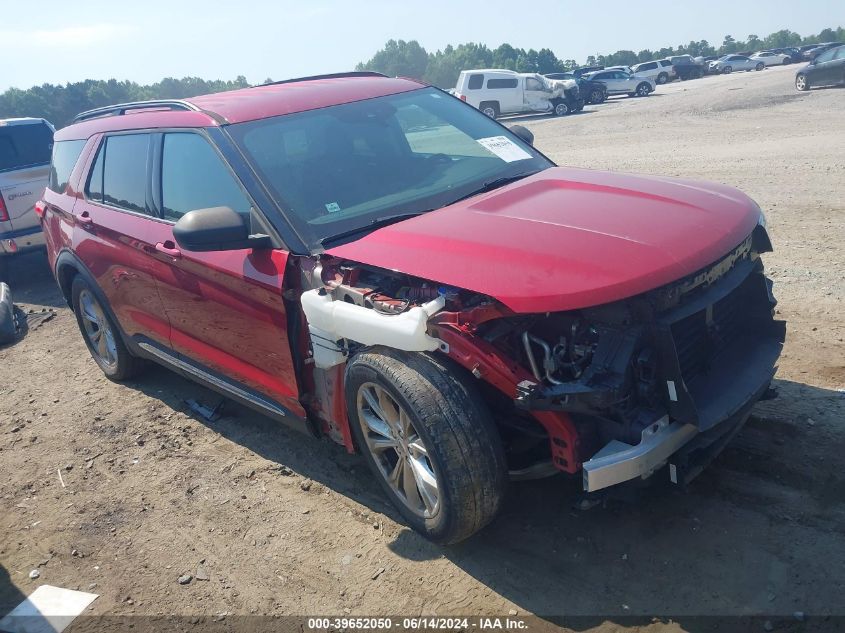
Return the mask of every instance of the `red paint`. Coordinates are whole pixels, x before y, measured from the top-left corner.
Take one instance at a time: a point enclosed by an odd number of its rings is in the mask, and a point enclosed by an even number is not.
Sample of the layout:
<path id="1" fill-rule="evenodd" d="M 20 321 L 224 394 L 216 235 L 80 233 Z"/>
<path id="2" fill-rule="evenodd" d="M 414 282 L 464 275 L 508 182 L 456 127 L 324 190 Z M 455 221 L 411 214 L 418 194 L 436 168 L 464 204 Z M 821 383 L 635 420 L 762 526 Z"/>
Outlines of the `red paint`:
<path id="1" fill-rule="evenodd" d="M 451 324 L 443 324 L 431 329 L 433 334 L 449 345 L 448 355 L 478 378 L 487 382 L 510 398 L 515 398 L 517 384 L 524 380 L 534 380 L 533 376 L 524 368 L 502 355 L 500 351 L 484 340 L 473 337 L 466 328 L 460 328 Z M 550 449 L 555 467 L 563 471 L 571 473 L 577 472 L 581 466 L 581 461 L 578 451 L 578 436 L 576 428 L 567 414 L 560 412 L 539 412 L 530 412 L 548 432 L 550 441 Z"/>
<path id="2" fill-rule="evenodd" d="M 759 208 L 748 196 L 726 186 L 675 179 L 631 175 L 567 168 L 553 168 L 511 185 L 381 229 L 358 240 L 328 251 L 331 255 L 394 270 L 491 296 L 518 313 L 562 311 L 607 303 L 635 295 L 679 279 L 717 261 L 749 235 L 758 221 Z"/>
<path id="3" fill-rule="evenodd" d="M 120 116 L 103 117 L 81 122 L 58 131 L 53 138 L 57 141 L 87 138 L 95 133 L 121 130 L 159 128 L 197 128 L 219 126 L 221 122 L 212 114 L 223 118 L 226 123 L 236 123 L 289 114 L 419 89 L 423 84 L 407 79 L 376 77 L 350 77 L 342 78 L 314 80 L 305 82 L 262 86 L 189 98 L 185 100 L 205 111 L 163 110 L 146 110 L 132 111 Z"/>

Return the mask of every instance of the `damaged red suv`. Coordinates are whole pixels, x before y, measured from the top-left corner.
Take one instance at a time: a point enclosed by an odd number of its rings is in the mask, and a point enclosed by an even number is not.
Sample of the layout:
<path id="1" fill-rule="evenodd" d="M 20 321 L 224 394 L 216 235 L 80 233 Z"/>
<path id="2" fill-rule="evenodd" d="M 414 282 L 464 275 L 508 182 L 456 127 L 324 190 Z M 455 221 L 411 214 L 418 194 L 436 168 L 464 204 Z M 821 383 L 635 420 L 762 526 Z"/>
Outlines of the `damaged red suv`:
<path id="1" fill-rule="evenodd" d="M 744 194 L 722 185 L 557 167 L 531 146 L 528 130 L 510 130 L 442 91 L 420 83 L 365 72 L 300 79 L 184 100 L 126 104 L 85 112 L 55 136 L 54 182 L 38 205 L 55 274 L 94 360 L 113 380 L 126 380 L 151 359 L 297 429 L 328 437 L 361 454 L 409 524 L 435 541 L 452 544 L 471 535 L 496 516 L 509 479 L 582 472 L 584 489 L 591 493 L 629 480 L 668 478 L 681 485 L 690 480 L 740 429 L 754 403 L 767 395 L 785 334 L 759 254 L 771 250 L 761 209 Z"/>

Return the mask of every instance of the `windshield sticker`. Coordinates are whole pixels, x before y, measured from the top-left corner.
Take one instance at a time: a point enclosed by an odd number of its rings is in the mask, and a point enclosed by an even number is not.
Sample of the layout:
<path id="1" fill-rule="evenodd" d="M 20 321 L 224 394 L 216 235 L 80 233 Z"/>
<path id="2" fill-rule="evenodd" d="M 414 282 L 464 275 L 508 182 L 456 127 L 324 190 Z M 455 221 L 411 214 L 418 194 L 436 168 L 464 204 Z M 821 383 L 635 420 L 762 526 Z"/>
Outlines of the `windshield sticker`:
<path id="1" fill-rule="evenodd" d="M 341 209 L 338 203 L 336 202 L 326 203 L 325 206 L 326 210 L 330 213 L 332 213 L 339 212 Z"/>
<path id="2" fill-rule="evenodd" d="M 478 143 L 504 161 L 508 163 L 531 158 L 531 155 L 505 136 L 486 137 L 477 140 Z"/>

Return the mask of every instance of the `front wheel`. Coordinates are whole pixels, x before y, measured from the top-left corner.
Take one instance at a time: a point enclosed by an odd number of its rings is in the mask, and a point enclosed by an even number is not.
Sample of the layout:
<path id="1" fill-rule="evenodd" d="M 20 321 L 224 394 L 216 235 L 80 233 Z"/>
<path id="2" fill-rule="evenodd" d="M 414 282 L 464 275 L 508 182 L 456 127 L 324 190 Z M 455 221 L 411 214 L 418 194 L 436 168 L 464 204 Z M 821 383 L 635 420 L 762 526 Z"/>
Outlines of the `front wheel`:
<path id="1" fill-rule="evenodd" d="M 569 105 L 565 102 L 560 102 L 554 105 L 554 114 L 557 116 L 564 116 L 570 113 L 570 109 Z"/>
<path id="2" fill-rule="evenodd" d="M 764 69 L 765 65 L 763 62 L 758 62 L 755 68 L 756 71 L 760 71 Z"/>
<path id="3" fill-rule="evenodd" d="M 804 74 L 800 74 L 796 76 L 795 85 L 797 90 L 801 91 L 805 91 L 809 90 L 810 86 L 809 82 Z"/>
<path id="4" fill-rule="evenodd" d="M 449 544 L 464 540 L 485 526 L 499 511 L 506 484 L 506 466 L 501 442 L 487 409 L 471 381 L 456 366 L 427 354 L 402 352 L 388 348 L 374 348 L 356 355 L 349 363 L 346 372 L 346 401 L 350 425 L 357 445 L 385 492 L 411 527 L 435 542 Z"/>
<path id="5" fill-rule="evenodd" d="M 651 92 L 651 88 L 648 83 L 642 82 L 644 83 L 639 84 L 636 90 L 636 95 L 642 97 L 648 96 Z"/>
<path id="6" fill-rule="evenodd" d="M 726 74 L 730 74 L 732 71 L 732 67 L 730 66 L 725 66 L 723 70 L 723 73 Z"/>

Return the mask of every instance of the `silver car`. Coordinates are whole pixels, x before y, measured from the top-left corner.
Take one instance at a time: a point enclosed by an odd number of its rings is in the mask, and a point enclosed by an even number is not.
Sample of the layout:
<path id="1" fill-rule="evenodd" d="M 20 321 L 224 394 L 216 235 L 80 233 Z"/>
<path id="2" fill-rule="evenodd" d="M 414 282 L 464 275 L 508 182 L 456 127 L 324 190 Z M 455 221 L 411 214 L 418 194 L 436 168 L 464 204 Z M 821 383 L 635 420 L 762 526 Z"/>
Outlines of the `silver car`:
<path id="1" fill-rule="evenodd" d="M 764 69 L 765 65 L 762 61 L 753 59 L 743 55 L 726 55 L 709 63 L 709 73 L 723 73 L 725 74 L 740 70 L 747 71 L 755 70 L 759 71 Z"/>
<path id="2" fill-rule="evenodd" d="M 44 241 L 39 219 L 35 212 L 34 205 L 41 197 L 49 179 L 54 129 L 50 123 L 40 118 L 0 119 L 0 281 L 5 276 L 7 264 L 10 255 L 44 246 Z"/>
<path id="3" fill-rule="evenodd" d="M 582 76 L 591 81 L 597 81 L 603 83 L 607 88 L 608 95 L 613 95 L 626 94 L 629 96 L 647 96 L 656 89 L 656 85 L 654 80 L 646 77 L 637 77 L 623 71 L 617 70 L 602 70 Z"/>

